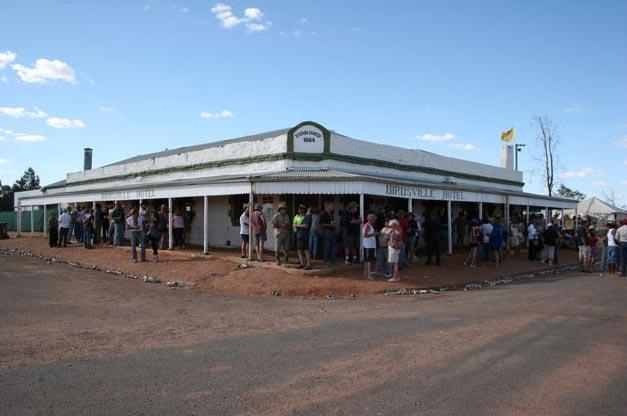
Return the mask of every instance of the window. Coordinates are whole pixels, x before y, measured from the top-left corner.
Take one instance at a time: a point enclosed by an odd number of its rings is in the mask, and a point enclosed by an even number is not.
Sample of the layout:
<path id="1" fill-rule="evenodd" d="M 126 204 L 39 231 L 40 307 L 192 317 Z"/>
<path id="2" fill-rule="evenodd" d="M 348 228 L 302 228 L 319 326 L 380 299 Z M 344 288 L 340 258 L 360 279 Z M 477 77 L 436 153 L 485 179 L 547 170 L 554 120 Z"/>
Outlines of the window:
<path id="1" fill-rule="evenodd" d="M 229 196 L 229 210 L 228 214 L 231 220 L 231 224 L 234 226 L 239 226 L 239 218 L 243 212 L 245 207 L 248 203 L 249 195 L 235 195 L 233 196 Z"/>

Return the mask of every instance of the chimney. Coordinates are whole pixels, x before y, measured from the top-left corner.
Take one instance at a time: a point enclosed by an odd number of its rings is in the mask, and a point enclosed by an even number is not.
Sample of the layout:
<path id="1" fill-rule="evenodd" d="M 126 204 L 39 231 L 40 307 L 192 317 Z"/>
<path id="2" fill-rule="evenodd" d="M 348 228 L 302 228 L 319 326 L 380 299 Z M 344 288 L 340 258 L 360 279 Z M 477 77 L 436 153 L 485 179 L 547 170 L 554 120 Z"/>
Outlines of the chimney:
<path id="1" fill-rule="evenodd" d="M 92 156 L 93 150 L 90 148 L 84 148 L 84 170 L 91 170 L 92 168 Z"/>
<path id="2" fill-rule="evenodd" d="M 501 152 L 500 163 L 501 167 L 510 170 L 515 170 L 514 163 L 514 145 L 504 145 Z"/>

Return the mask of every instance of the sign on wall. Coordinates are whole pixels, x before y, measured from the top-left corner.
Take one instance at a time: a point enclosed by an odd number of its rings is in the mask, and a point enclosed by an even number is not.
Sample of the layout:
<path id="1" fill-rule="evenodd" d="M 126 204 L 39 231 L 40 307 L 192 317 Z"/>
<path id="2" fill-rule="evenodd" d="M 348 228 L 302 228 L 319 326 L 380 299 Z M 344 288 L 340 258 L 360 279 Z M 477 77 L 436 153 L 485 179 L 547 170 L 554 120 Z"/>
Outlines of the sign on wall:
<path id="1" fill-rule="evenodd" d="M 324 136 L 322 130 L 312 125 L 304 125 L 296 130 L 293 135 L 294 139 L 294 151 L 300 153 L 323 153 L 324 149 Z"/>
<path id="2" fill-rule="evenodd" d="M 329 152 L 330 142 L 330 134 L 328 130 L 319 124 L 311 121 L 301 123 L 288 131 L 288 152 L 321 154 Z"/>

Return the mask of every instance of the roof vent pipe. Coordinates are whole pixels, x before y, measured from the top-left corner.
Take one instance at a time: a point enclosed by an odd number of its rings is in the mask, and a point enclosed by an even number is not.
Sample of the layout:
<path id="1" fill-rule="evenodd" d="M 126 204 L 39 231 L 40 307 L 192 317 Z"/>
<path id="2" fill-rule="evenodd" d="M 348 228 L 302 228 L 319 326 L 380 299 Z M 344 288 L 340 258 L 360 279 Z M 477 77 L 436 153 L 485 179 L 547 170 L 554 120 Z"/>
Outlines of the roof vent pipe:
<path id="1" fill-rule="evenodd" d="M 90 148 L 84 148 L 84 169 L 85 171 L 93 169 L 92 168 L 92 158 L 93 150 Z"/>

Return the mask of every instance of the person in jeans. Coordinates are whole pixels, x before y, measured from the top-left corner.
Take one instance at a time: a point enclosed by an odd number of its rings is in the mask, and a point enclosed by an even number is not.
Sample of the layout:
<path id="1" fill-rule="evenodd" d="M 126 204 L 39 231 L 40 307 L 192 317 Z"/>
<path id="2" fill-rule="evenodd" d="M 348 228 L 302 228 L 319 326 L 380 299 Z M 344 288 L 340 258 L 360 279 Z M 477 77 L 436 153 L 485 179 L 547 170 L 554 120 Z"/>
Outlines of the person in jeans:
<path id="1" fill-rule="evenodd" d="M 83 240 L 85 248 L 89 249 L 93 249 L 92 241 L 94 230 L 94 219 L 93 210 L 85 210 L 83 217 L 82 215 L 83 221 L 82 225 L 83 233 Z"/>
<path id="2" fill-rule="evenodd" d="M 323 259 L 325 263 L 331 263 L 335 262 L 337 252 L 335 235 L 336 227 L 334 216 L 334 203 L 329 201 L 324 204 L 324 211 L 320 216 L 320 229 L 322 233 L 323 241 Z"/>
<path id="3" fill-rule="evenodd" d="M 376 277 L 385 266 L 385 278 L 387 279 L 392 277 L 392 265 L 387 261 L 388 257 L 388 245 L 390 234 L 392 230 L 389 224 L 392 218 L 388 215 L 384 215 L 384 224 L 380 231 L 377 232 L 377 242 L 378 246 L 374 271 L 372 275 Z"/>
<path id="4" fill-rule="evenodd" d="M 619 248 L 619 243 L 617 240 L 617 231 L 615 222 L 612 221 L 607 223 L 608 230 L 606 235 L 607 245 L 607 261 L 608 273 L 611 275 L 616 274 L 618 268 Z"/>
<path id="5" fill-rule="evenodd" d="M 141 262 L 145 261 L 145 247 L 142 229 L 140 225 L 139 217 L 139 213 L 136 209 L 132 209 L 129 216 L 126 221 L 126 227 L 130 230 L 131 242 L 131 261 L 136 264 L 137 260 L 137 246 L 140 245 L 141 249 L 140 248 Z"/>
<path id="6" fill-rule="evenodd" d="M 181 214 L 180 209 L 176 209 L 172 218 L 172 225 L 174 237 L 174 246 L 180 249 L 184 249 L 184 231 L 185 229 L 184 220 Z"/>
<path id="7" fill-rule="evenodd" d="M 158 250 L 160 239 L 160 234 L 159 230 L 160 224 L 160 220 L 159 213 L 152 210 L 147 206 L 146 208 L 144 221 L 142 223 L 141 221 L 144 238 L 144 242 L 151 245 L 152 251 L 152 262 L 159 262 Z"/>
<path id="8" fill-rule="evenodd" d="M 49 230 L 49 243 L 50 247 L 55 247 L 59 245 L 59 224 L 57 216 L 53 214 L 50 218 L 48 225 L 49 225 L 48 232 Z"/>
<path id="9" fill-rule="evenodd" d="M 312 258 L 316 259 L 320 259 L 319 246 L 319 224 L 320 216 L 318 207 L 311 207 L 309 212 L 312 219 L 312 223 L 310 231 L 309 247 Z"/>
<path id="10" fill-rule="evenodd" d="M 617 239 L 620 245 L 620 277 L 627 277 L 627 218 L 623 220 L 623 225 L 616 230 Z"/>
<path id="11" fill-rule="evenodd" d="M 264 250 L 265 241 L 267 241 L 267 221 L 262 211 L 263 205 L 259 204 L 254 207 L 254 210 L 250 216 L 250 220 L 254 236 L 255 236 L 255 249 L 257 256 L 258 261 L 263 262 L 264 260 L 263 256 Z"/>
<path id="12" fill-rule="evenodd" d="M 59 245 L 64 248 L 67 247 L 68 240 L 69 234 L 71 227 L 71 208 L 66 209 L 68 210 L 63 211 L 59 218 Z"/>
<path id="13" fill-rule="evenodd" d="M 116 202 L 115 208 L 113 210 L 111 216 L 112 216 L 112 220 L 114 227 L 114 235 L 115 233 L 114 242 L 115 246 L 122 246 L 123 242 L 124 218 L 124 211 L 122 206 L 120 202 Z"/>

